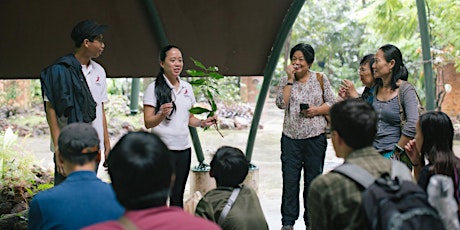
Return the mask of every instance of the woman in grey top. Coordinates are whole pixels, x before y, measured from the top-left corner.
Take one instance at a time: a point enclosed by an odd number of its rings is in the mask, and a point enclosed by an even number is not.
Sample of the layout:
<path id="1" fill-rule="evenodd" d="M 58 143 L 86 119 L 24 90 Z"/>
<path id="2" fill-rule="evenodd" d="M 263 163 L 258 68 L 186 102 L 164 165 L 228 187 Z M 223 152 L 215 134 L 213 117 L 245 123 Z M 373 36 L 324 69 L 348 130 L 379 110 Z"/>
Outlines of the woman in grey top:
<path id="1" fill-rule="evenodd" d="M 310 68 L 314 62 L 315 54 L 314 50 L 310 44 L 299 43 L 290 50 L 290 57 L 292 64 L 286 67 L 287 77 L 281 78 L 279 86 L 280 86 L 276 100 L 277 107 L 285 111 L 283 127 L 283 131 L 281 139 L 281 154 L 283 185 L 282 200 L 281 209 L 283 229 L 291 229 L 298 218 L 300 210 L 299 201 L 301 171 L 304 170 L 303 198 L 305 210 L 303 215 L 306 227 L 309 227 L 307 204 L 308 189 L 311 182 L 315 177 L 322 174 L 327 146 L 327 141 L 325 133 L 327 122 L 324 115 L 329 113 L 329 108 L 336 100 L 329 81 L 327 77 L 323 74 L 314 72 Z M 323 82 L 323 90 L 321 86 L 320 78 Z"/>
<path id="2" fill-rule="evenodd" d="M 395 45 L 388 44 L 379 48 L 375 56 L 375 60 L 372 66 L 376 80 L 376 97 L 374 97 L 373 106 L 378 115 L 378 131 L 374 143 L 374 147 L 386 158 L 398 159 L 406 163 L 410 169 L 411 164 L 404 152 L 404 147 L 415 135 L 415 126 L 419 116 L 418 111 L 418 101 L 414 87 L 409 83 L 405 82 L 408 77 L 408 72 L 402 61 L 402 55 L 399 49 Z M 406 124 L 402 128 L 399 110 L 398 95 L 401 95 L 400 101 L 406 116 Z M 403 83 L 406 87 L 400 87 Z M 398 93 L 401 89 L 401 94 Z"/>

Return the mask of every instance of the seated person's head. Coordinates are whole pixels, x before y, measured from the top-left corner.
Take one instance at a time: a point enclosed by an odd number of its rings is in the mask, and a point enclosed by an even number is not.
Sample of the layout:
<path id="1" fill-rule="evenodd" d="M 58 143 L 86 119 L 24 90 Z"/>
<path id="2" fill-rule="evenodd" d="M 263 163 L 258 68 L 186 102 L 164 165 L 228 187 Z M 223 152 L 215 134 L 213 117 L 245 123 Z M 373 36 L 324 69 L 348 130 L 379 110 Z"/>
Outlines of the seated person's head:
<path id="1" fill-rule="evenodd" d="M 114 190 L 120 203 L 127 209 L 135 210 L 161 206 L 166 205 L 172 183 L 173 171 L 173 166 L 170 152 L 166 146 L 159 137 L 152 133 L 138 132 L 133 132 L 127 134 L 121 138 L 111 151 L 108 158 L 108 169 Z"/>
<path id="2" fill-rule="evenodd" d="M 218 149 L 210 163 L 211 168 L 210 171 L 210 175 L 216 179 L 217 186 L 221 186 L 236 187 L 243 182 L 246 177 L 248 173 L 249 167 L 249 163 L 244 154 L 240 149 L 232 147 L 227 146 L 223 146 Z"/>
<path id="3" fill-rule="evenodd" d="M 360 149 L 365 147 L 372 146 L 377 130 L 377 115 L 373 108 L 367 103 L 358 99 L 351 99 L 349 100 L 345 100 L 334 104 L 330 110 L 332 136 L 334 147 L 337 143 L 337 137 L 339 136 L 348 147 L 352 149 Z"/>
<path id="4" fill-rule="evenodd" d="M 449 116 L 443 112 L 439 111 L 430 111 L 425 113 L 420 116 L 416 128 L 416 134 L 415 138 L 417 147 L 422 154 L 423 158 L 427 157 L 431 163 L 437 160 L 440 161 L 446 160 L 447 156 L 442 156 L 448 154 L 448 155 L 453 154 L 453 139 L 455 134 L 452 122 Z"/>
<path id="5" fill-rule="evenodd" d="M 68 125 L 61 129 L 60 134 L 58 140 L 58 150 L 59 154 L 65 162 L 77 165 L 83 165 L 96 160 L 100 156 L 100 152 L 99 145 L 100 141 L 97 132 L 90 124 L 86 123 L 73 123 Z"/>

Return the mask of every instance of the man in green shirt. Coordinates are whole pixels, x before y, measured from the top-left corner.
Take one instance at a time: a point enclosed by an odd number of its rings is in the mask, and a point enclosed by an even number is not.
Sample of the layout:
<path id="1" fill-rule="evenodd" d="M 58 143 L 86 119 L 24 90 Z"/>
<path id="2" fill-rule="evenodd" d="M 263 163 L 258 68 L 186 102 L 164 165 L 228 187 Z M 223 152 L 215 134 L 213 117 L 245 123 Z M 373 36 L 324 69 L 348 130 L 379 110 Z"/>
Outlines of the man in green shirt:
<path id="1" fill-rule="evenodd" d="M 332 141 L 337 157 L 344 158 L 345 163 L 353 163 L 363 168 L 376 178 L 386 172 L 391 174 L 391 162 L 380 155 L 372 146 L 377 130 L 377 116 L 374 110 L 366 102 L 355 100 L 347 100 L 334 104 L 330 111 L 331 123 Z M 308 206 L 310 222 L 310 229 L 319 229 L 323 230 L 332 229 L 365 229 L 365 218 L 364 214 L 361 210 L 361 194 L 363 190 L 357 183 L 338 173 L 332 172 L 318 177 L 312 183 L 309 191 L 308 200 Z"/>

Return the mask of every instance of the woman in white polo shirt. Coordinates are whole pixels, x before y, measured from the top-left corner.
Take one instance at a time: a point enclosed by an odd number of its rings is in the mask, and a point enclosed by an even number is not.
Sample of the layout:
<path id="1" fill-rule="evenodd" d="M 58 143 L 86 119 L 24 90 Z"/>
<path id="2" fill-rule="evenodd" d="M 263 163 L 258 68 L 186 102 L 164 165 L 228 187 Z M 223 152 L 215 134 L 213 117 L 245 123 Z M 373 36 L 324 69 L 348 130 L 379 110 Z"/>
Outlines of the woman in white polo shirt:
<path id="1" fill-rule="evenodd" d="M 190 168 L 191 158 L 191 144 L 189 140 L 189 131 L 188 126 L 197 127 L 207 127 L 216 123 L 216 117 L 210 117 L 205 120 L 201 120 L 192 115 L 189 111 L 196 102 L 192 87 L 189 83 L 180 79 L 180 74 L 183 68 L 183 59 L 182 54 L 179 48 L 172 45 L 168 45 L 161 50 L 159 56 L 161 69 L 154 82 L 149 85 L 144 94 L 144 121 L 146 128 L 152 128 L 152 132 L 158 135 L 167 146 L 172 153 L 175 167 L 175 180 L 170 199 L 170 205 L 174 206 L 183 207 L 183 195 Z"/>

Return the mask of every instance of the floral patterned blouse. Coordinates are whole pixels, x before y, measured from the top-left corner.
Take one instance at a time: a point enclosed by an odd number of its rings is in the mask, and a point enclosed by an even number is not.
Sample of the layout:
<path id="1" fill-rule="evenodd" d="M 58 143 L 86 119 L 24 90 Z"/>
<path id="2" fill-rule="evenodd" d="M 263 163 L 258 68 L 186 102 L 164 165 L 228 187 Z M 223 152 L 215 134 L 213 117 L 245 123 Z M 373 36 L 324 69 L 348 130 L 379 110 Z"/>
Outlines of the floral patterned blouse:
<path id="1" fill-rule="evenodd" d="M 287 77 L 282 78 L 280 82 L 276 102 L 277 107 L 285 110 L 285 113 L 283 127 L 283 134 L 292 139 L 304 139 L 314 137 L 324 133 L 327 125 L 327 122 L 323 115 L 316 116 L 312 118 L 307 118 L 300 113 L 300 104 L 309 104 L 309 106 L 320 106 L 324 103 L 322 94 L 323 94 L 320 84 L 316 76 L 316 72 L 310 71 L 312 73 L 306 83 L 302 83 L 298 81 L 294 81 L 293 85 L 291 88 L 291 94 L 289 104 L 286 104 L 283 99 L 283 89 L 286 85 L 287 81 Z M 324 96 L 325 103 L 331 106 L 337 101 L 332 90 L 331 85 L 327 77 L 323 73 Z"/>

